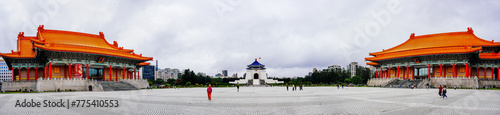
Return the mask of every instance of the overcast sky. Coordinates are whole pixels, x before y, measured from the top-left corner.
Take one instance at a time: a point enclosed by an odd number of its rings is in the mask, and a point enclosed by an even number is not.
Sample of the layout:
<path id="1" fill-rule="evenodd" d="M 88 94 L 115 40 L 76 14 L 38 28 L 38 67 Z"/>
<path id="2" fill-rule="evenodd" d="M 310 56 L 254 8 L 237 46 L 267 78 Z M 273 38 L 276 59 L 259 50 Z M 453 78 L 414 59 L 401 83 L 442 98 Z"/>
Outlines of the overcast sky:
<path id="1" fill-rule="evenodd" d="M 406 41 L 412 32 L 419 35 L 448 32 L 465 31 L 467 27 L 472 27 L 477 36 L 486 40 L 500 41 L 500 1 L 495 0 L 473 1 L 429 1 L 423 0 L 413 1 L 351 0 L 347 1 L 299 0 L 164 0 L 153 1 L 147 0 L 136 1 L 116 0 L 74 1 L 30 0 L 0 0 L 0 52 L 9 52 L 16 49 L 16 39 L 18 32 L 24 32 L 28 36 L 35 36 L 38 25 L 45 25 L 45 29 L 51 29 L 73 31 L 96 34 L 102 31 L 109 42 L 117 41 L 119 45 L 158 60 L 160 68 L 168 68 L 191 69 L 197 72 L 203 72 L 213 76 L 223 70 L 228 70 L 229 76 L 236 72 L 240 77 L 244 74 L 246 66 L 252 63 L 255 58 L 262 58 L 259 62 L 266 65 L 269 76 L 285 77 L 304 76 L 314 68 L 323 69 L 330 65 L 340 65 L 344 67 L 350 62 L 356 61 L 365 66 L 364 58 L 368 57 L 368 53 L 390 48 Z"/>

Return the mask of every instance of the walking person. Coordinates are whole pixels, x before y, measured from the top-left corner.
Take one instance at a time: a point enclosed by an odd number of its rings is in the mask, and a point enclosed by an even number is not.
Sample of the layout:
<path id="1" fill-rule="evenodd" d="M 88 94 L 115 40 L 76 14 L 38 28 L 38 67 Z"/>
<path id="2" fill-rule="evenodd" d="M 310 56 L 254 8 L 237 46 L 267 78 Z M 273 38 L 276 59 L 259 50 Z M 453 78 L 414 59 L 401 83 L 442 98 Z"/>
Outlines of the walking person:
<path id="1" fill-rule="evenodd" d="M 340 89 L 340 85 L 338 84 L 337 83 L 338 91 Z"/>
<path id="2" fill-rule="evenodd" d="M 289 87 L 287 83 L 286 85 L 287 91 L 289 91 Z"/>
<path id="3" fill-rule="evenodd" d="M 445 89 L 447 89 L 446 85 L 444 85 L 443 90 L 443 96 L 441 97 L 445 98 L 446 97 L 447 99 L 447 94 L 446 96 L 447 90 Z"/>
<path id="4" fill-rule="evenodd" d="M 237 92 L 239 92 L 239 84 L 237 84 L 236 88 L 237 86 Z"/>
<path id="5" fill-rule="evenodd" d="M 209 100 L 211 101 L 211 96 L 212 90 L 211 85 L 210 83 L 207 89 L 208 99 Z"/>
<path id="6" fill-rule="evenodd" d="M 455 91 L 457 88 L 457 86 L 455 86 L 454 89 Z"/>
<path id="7" fill-rule="evenodd" d="M 443 87 L 440 85 L 438 89 L 439 89 L 439 93 L 438 91 L 439 96 L 442 96 Z"/>
<path id="8" fill-rule="evenodd" d="M 300 84 L 300 90 L 303 90 L 303 84 Z"/>
<path id="9" fill-rule="evenodd" d="M 294 90 L 297 90 L 297 87 L 295 83 L 294 86 Z"/>

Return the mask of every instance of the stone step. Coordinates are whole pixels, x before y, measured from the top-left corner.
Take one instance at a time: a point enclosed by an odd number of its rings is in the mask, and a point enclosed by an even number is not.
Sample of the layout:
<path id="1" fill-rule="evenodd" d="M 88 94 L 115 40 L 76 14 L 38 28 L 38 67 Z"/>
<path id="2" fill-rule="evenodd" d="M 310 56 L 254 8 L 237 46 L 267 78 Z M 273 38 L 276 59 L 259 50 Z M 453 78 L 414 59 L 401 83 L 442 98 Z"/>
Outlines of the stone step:
<path id="1" fill-rule="evenodd" d="M 120 81 L 99 81 L 98 83 L 102 86 L 104 91 L 121 91 L 134 90 L 138 90 L 140 89 L 128 83 Z"/>

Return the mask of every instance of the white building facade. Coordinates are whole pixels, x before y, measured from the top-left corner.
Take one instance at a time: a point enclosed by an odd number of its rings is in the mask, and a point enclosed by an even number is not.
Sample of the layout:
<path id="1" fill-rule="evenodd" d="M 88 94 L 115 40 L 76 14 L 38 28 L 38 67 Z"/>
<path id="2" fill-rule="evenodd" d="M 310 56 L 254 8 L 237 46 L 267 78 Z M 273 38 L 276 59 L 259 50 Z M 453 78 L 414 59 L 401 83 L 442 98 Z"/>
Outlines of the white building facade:
<path id="1" fill-rule="evenodd" d="M 12 71 L 10 70 L 9 69 L 6 63 L 3 59 L 0 58 L 0 82 L 11 81 L 12 81 Z"/>
<path id="2" fill-rule="evenodd" d="M 351 73 L 351 78 L 356 75 L 356 70 L 359 66 L 357 62 L 351 62 L 347 67 L 347 68 Z"/>
<path id="3" fill-rule="evenodd" d="M 176 69 L 167 68 L 163 69 L 159 69 L 157 72 L 157 78 L 165 80 L 170 79 L 178 79 L 178 78 L 180 74 L 180 73 L 179 69 Z"/>
<path id="4" fill-rule="evenodd" d="M 263 85 L 271 83 L 283 83 L 285 82 L 271 79 L 267 79 L 268 75 L 266 71 L 265 65 L 260 64 L 257 60 L 256 58 L 255 61 L 251 64 L 247 66 L 249 68 L 246 68 L 245 79 L 243 79 L 237 80 L 229 83 L 234 84 L 238 84 L 257 85 Z"/>

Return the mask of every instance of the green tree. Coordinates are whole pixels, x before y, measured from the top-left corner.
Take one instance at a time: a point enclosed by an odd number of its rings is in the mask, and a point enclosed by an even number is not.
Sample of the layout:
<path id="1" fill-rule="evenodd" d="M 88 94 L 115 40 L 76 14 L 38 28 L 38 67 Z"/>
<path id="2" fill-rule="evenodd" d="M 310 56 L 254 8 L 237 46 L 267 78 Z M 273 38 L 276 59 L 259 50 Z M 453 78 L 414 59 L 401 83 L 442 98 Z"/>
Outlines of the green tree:
<path id="1" fill-rule="evenodd" d="M 352 83 L 357 84 L 364 84 L 362 78 L 359 76 L 353 76 L 351 79 Z"/>
<path id="2" fill-rule="evenodd" d="M 186 86 L 190 86 L 191 84 L 192 83 L 188 81 L 187 83 L 186 81 Z"/>

